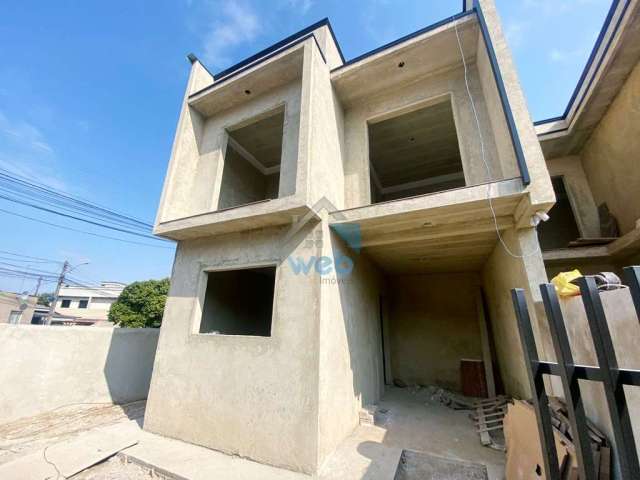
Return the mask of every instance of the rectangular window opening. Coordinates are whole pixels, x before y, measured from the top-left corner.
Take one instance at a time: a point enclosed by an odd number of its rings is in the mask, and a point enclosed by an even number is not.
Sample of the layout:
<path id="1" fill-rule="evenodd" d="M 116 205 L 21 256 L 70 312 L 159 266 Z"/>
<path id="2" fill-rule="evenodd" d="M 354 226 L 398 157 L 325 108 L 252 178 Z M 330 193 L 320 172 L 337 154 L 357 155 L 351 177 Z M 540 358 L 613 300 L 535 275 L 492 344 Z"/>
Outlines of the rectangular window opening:
<path id="1" fill-rule="evenodd" d="M 78 308 L 80 309 L 84 309 L 88 308 L 88 300 L 79 300 Z"/>
<path id="2" fill-rule="evenodd" d="M 278 198 L 279 194 L 280 174 L 284 120 L 284 106 L 247 125 L 227 131 L 228 135 L 218 209 L 225 209 L 261 201 Z"/>
<path id="3" fill-rule="evenodd" d="M 225 271 L 206 272 L 207 280 L 206 290 L 199 333 L 204 333 L 226 335 L 271 336 L 276 266 Z"/>
<path id="4" fill-rule="evenodd" d="M 451 101 L 447 100 L 369 125 L 369 148 L 371 195 L 371 204 L 457 188 L 465 186 L 465 181 Z"/>
<path id="5" fill-rule="evenodd" d="M 563 176 L 552 177 L 552 184 L 556 197 L 556 203 L 549 211 L 549 215 L 550 219 L 546 222 L 541 222 L 537 228 L 540 245 L 543 251 L 562 248 L 568 248 L 570 242 L 575 240 L 580 237 L 579 231 Z"/>
<path id="6" fill-rule="evenodd" d="M 69 299 L 65 299 L 61 301 L 61 308 L 70 308 L 71 302 L 71 300 Z"/>

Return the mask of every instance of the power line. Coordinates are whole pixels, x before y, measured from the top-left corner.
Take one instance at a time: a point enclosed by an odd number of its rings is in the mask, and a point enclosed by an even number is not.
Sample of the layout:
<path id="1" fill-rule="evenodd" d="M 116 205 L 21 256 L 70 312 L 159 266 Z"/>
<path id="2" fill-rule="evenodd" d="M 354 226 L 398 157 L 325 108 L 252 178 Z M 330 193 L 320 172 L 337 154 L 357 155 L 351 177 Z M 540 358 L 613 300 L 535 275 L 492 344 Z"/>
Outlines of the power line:
<path id="1" fill-rule="evenodd" d="M 26 255 L 13 252 L 10 251 L 0 250 L 0 253 L 4 254 L 9 255 L 26 258 L 27 259 L 36 260 L 44 262 L 59 263 L 64 263 L 61 261 L 44 258 Z"/>
<path id="2" fill-rule="evenodd" d="M 152 224 L 128 215 L 121 214 L 103 206 L 94 203 L 80 197 L 74 197 L 53 187 L 38 182 L 0 167 L 1 170 L 7 173 L 0 173 L 0 177 L 14 183 L 18 183 L 26 187 L 40 191 L 72 202 L 76 204 L 85 206 L 99 210 L 109 215 L 126 219 L 146 227 L 150 229 L 154 226 Z"/>
<path id="3" fill-rule="evenodd" d="M 80 221 L 101 227 L 125 233 L 155 240 L 165 241 L 164 239 L 160 239 L 149 234 L 145 234 L 139 233 L 113 226 L 111 226 L 101 223 L 67 214 L 44 207 L 28 202 L 23 201 L 0 194 L 0 198 L 47 212 L 68 218 Z"/>
<path id="4" fill-rule="evenodd" d="M 0 212 L 15 216 L 51 226 L 65 230 L 81 233 L 97 237 L 114 240 L 122 242 L 150 247 L 168 249 L 174 250 L 173 248 L 168 246 L 148 244 L 148 243 L 141 242 L 103 235 L 74 228 L 53 223 L 43 220 L 20 214 L 0 208 Z"/>

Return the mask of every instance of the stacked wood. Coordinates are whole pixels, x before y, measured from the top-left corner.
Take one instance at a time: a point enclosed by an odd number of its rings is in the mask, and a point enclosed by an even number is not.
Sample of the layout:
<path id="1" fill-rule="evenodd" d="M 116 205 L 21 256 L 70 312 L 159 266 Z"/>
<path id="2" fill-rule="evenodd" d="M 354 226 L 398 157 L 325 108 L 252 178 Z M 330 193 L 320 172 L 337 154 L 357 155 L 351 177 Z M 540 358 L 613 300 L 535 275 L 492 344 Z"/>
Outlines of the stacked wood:
<path id="1" fill-rule="evenodd" d="M 489 399 L 485 399 L 474 402 L 473 407 L 474 413 L 470 416 L 474 422 L 481 441 L 482 445 L 499 450 L 504 451 L 505 446 L 502 440 L 503 421 L 509 400 L 507 396 L 500 396 Z"/>
<path id="2" fill-rule="evenodd" d="M 542 451 L 534 408 L 528 402 L 517 400 L 512 404 L 508 405 L 507 412 L 503 422 L 507 456 L 506 467 L 506 478 L 513 480 L 543 479 L 547 478 L 545 471 Z M 573 437 L 566 407 L 562 400 L 552 397 L 549 406 L 552 420 L 555 443 L 562 480 L 575 480 L 579 479 L 576 453 L 573 441 Z M 599 473 L 599 480 L 608 480 L 610 476 L 610 464 L 611 450 L 606 438 L 593 424 L 588 424 L 592 450 L 594 454 L 594 462 Z"/>

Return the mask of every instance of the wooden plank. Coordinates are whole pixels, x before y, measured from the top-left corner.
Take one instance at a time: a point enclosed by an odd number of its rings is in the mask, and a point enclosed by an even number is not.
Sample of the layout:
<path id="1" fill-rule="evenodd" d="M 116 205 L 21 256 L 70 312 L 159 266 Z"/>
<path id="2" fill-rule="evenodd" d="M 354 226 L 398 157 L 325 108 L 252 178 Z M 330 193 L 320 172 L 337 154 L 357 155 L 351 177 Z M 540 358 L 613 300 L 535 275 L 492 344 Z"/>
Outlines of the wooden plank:
<path id="1" fill-rule="evenodd" d="M 484 309 L 484 304 L 481 292 L 479 288 L 476 293 L 476 307 L 481 336 L 481 346 L 484 365 L 485 380 L 487 389 L 487 395 L 491 398 L 496 397 L 496 390 L 493 370 L 492 355 L 486 317 Z"/>

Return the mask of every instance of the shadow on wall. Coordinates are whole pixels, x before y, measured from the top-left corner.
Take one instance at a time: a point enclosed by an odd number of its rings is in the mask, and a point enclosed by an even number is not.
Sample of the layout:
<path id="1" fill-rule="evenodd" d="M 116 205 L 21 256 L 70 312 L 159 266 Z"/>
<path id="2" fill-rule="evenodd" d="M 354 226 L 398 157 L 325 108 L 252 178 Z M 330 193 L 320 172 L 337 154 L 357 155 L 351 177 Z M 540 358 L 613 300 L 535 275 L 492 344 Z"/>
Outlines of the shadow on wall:
<path id="1" fill-rule="evenodd" d="M 114 403 L 121 404 L 146 399 L 148 395 L 158 339 L 158 329 L 143 328 L 139 329 L 126 329 L 114 328 L 106 357 L 103 371 L 110 395 Z"/>

